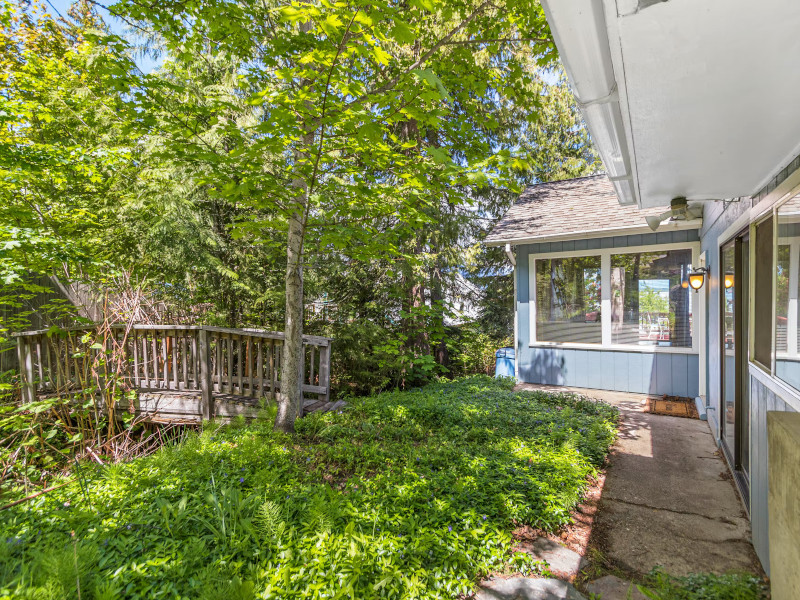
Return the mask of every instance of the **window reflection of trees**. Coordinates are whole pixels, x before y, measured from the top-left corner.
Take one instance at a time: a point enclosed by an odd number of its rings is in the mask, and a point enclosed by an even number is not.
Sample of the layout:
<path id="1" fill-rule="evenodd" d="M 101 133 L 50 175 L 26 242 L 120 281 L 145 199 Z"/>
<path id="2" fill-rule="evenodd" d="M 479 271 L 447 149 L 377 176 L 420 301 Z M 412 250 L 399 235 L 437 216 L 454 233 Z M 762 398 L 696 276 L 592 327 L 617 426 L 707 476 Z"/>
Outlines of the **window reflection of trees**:
<path id="1" fill-rule="evenodd" d="M 800 282 L 800 195 L 797 195 L 779 207 L 777 213 L 777 235 L 778 239 L 776 260 L 775 335 L 775 370 L 776 376 L 800 391 L 800 342 L 798 338 L 800 327 L 800 308 L 798 301 Z"/>
<path id="2" fill-rule="evenodd" d="M 688 284 L 689 266 L 691 262 L 691 249 L 642 253 L 631 253 L 611 255 L 612 273 L 612 343 L 619 344 L 650 345 L 680 347 L 692 347 L 692 300 Z"/>
<path id="3" fill-rule="evenodd" d="M 601 343 L 601 273 L 599 256 L 554 259 L 541 259 L 536 261 L 537 313 L 537 341 L 592 343 Z"/>

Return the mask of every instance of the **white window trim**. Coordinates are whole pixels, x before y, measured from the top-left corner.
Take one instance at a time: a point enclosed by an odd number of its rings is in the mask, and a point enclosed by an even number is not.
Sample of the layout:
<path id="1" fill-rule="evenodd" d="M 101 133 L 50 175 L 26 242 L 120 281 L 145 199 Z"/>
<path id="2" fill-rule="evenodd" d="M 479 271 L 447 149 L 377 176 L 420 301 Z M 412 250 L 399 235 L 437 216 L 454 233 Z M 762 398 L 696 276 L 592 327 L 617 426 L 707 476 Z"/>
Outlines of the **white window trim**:
<path id="1" fill-rule="evenodd" d="M 704 330 L 706 302 L 704 293 L 696 292 L 697 303 L 696 307 L 697 313 L 692 320 L 692 348 L 656 346 L 643 346 L 611 343 L 612 332 L 611 319 L 611 255 L 672 250 L 692 250 L 692 266 L 699 266 L 700 252 L 700 242 L 678 242 L 666 244 L 654 244 L 639 246 L 628 246 L 560 252 L 530 254 L 528 267 L 529 285 L 529 335 L 528 346 L 532 348 L 552 348 L 606 351 L 695 355 L 700 353 L 701 341 L 700 337 Z M 536 298 L 537 299 L 535 261 L 551 259 L 585 257 L 599 256 L 601 260 L 601 316 L 602 340 L 601 344 L 537 341 Z"/>
<path id="2" fill-rule="evenodd" d="M 748 357 L 751 374 L 759 369 L 786 388 L 793 389 L 791 384 L 781 379 L 777 374 L 777 359 L 797 356 L 797 336 L 789 333 L 798 329 L 797 317 L 797 284 L 800 254 L 800 241 L 796 238 L 779 238 L 781 218 L 786 222 L 798 222 L 800 219 L 795 212 L 780 215 L 780 209 L 800 193 L 800 186 L 795 186 L 775 200 L 770 206 L 762 211 L 750 224 L 751 238 L 755 235 L 755 225 L 772 215 L 773 220 L 772 300 L 772 338 L 770 371 L 765 371 L 764 367 L 752 359 L 752 347 Z M 780 245 L 788 245 L 790 249 L 790 263 L 789 300 L 787 320 L 787 353 L 777 352 L 777 274 L 778 252 Z M 748 317 L 749 335 L 753 336 L 754 319 L 752 313 Z M 754 275 L 751 275 L 751 303 L 754 295 L 753 285 Z M 795 390 L 794 395 L 800 394 L 800 390 Z"/>

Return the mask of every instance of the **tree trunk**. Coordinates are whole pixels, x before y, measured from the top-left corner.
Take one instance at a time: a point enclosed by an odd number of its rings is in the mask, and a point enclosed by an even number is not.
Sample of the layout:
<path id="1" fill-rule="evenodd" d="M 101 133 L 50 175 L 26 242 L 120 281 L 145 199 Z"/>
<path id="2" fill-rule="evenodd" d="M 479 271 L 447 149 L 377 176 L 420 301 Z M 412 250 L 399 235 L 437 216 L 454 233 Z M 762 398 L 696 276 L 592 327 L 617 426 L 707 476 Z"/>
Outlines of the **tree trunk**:
<path id="1" fill-rule="evenodd" d="M 287 256 L 286 283 L 286 311 L 284 332 L 285 336 L 281 365 L 281 379 L 277 413 L 274 429 L 289 433 L 293 432 L 295 419 L 302 416 L 303 319 L 304 300 L 303 283 L 303 249 L 305 230 L 305 218 L 308 202 L 306 185 L 302 179 L 296 179 L 292 186 L 301 190 L 297 209 L 292 215 L 289 222 Z"/>
<path id="2" fill-rule="evenodd" d="M 295 419 L 302 417 L 303 405 L 302 389 L 303 377 L 303 323 L 304 319 L 303 256 L 307 214 L 309 209 L 309 179 L 299 174 L 292 180 L 292 187 L 296 191 L 295 208 L 289 220 L 287 251 L 285 333 L 281 366 L 281 379 L 277 413 L 274 428 L 287 433 L 293 433 Z M 315 136 L 314 131 L 305 120 L 300 120 L 297 125 L 302 133 L 301 147 L 308 148 L 314 144 Z M 300 149 L 296 149 L 294 154 L 295 168 L 300 169 L 304 156 Z M 311 22 L 304 22 L 300 24 L 300 31 L 307 32 L 311 30 Z M 311 80 L 306 79 L 302 81 L 301 88 L 311 84 Z"/>
<path id="3" fill-rule="evenodd" d="M 431 271 L 431 281 L 430 290 L 431 304 L 435 320 L 435 329 L 437 333 L 437 337 L 434 348 L 434 356 L 437 363 L 445 368 L 449 367 L 450 359 L 446 341 L 444 313 L 445 309 L 444 305 L 445 299 L 443 290 L 442 269 L 438 266 Z"/>

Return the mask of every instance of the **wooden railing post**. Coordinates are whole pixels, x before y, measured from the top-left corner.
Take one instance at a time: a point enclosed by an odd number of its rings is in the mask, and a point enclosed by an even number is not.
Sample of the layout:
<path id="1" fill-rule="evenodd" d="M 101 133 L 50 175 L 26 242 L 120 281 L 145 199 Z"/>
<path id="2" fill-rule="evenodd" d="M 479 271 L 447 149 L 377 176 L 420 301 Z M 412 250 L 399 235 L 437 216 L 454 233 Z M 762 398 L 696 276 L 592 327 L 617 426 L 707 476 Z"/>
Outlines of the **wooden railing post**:
<path id="1" fill-rule="evenodd" d="M 210 351 L 209 332 L 204 328 L 197 330 L 198 340 L 198 350 L 200 366 L 200 380 L 201 400 L 203 415 L 203 419 L 212 419 L 214 415 L 214 401 L 211 376 L 210 361 Z"/>
<path id="2" fill-rule="evenodd" d="M 36 398 L 36 386 L 34 376 L 33 359 L 31 349 L 31 345 L 25 336 L 19 336 L 17 339 L 17 351 L 22 385 L 21 390 L 23 403 L 28 403 L 33 402 Z"/>
<path id="3" fill-rule="evenodd" d="M 325 394 L 318 399 L 328 403 L 330 399 L 330 367 L 331 345 L 330 340 L 327 345 L 320 347 L 319 384 L 319 385 L 325 388 Z"/>

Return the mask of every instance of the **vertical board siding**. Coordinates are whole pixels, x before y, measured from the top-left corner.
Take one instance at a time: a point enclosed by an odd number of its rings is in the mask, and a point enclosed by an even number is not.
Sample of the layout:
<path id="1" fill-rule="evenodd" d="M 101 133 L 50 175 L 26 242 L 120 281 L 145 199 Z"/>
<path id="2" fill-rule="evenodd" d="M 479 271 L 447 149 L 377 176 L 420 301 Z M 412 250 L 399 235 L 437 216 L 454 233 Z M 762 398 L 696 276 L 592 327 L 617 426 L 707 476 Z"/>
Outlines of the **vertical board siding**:
<path id="1" fill-rule="evenodd" d="M 605 249 L 615 247 L 629 247 L 658 244 L 692 242 L 700 241 L 699 230 L 693 229 L 691 230 L 680 230 L 624 236 L 615 236 L 592 238 L 584 240 L 557 242 L 546 242 L 535 244 L 521 245 L 517 247 L 518 255 L 518 268 L 521 268 L 520 254 L 524 251 L 527 259 L 527 254 L 540 254 L 582 249 L 574 245 L 578 243 L 587 243 L 586 249 Z"/>
<path id="2" fill-rule="evenodd" d="M 614 358 L 612 354 L 603 352 L 599 354 L 598 360 L 596 362 L 600 365 L 601 375 L 601 380 L 602 389 L 613 390 L 614 389 Z"/>
<path id="3" fill-rule="evenodd" d="M 628 373 L 627 390 L 634 392 L 638 392 L 642 387 L 643 359 L 643 354 L 630 354 L 628 357 Z"/>
<path id="4" fill-rule="evenodd" d="M 602 350 L 563 349 L 548 347 L 529 347 L 523 344 L 518 355 L 520 380 L 524 382 L 551 385 L 559 385 L 637 393 L 663 394 L 693 397 L 697 395 L 697 383 L 699 376 L 699 362 L 696 355 L 674 354 L 659 354 Z"/>
<path id="5" fill-rule="evenodd" d="M 751 464 L 750 483 L 750 511 L 753 545 L 766 573 L 770 572 L 769 555 L 768 483 L 768 446 L 766 416 L 767 412 L 774 411 L 785 412 L 794 410 L 783 399 L 752 376 L 750 382 L 751 404 L 751 427 L 750 460 Z"/>

